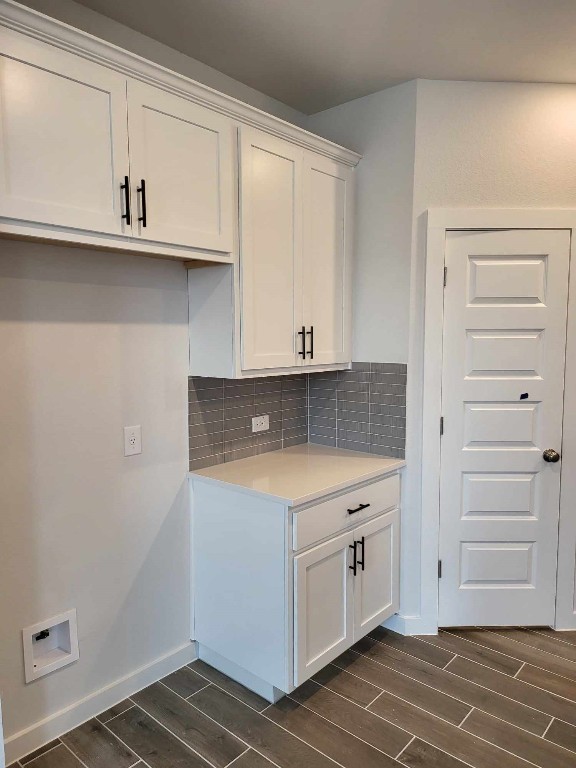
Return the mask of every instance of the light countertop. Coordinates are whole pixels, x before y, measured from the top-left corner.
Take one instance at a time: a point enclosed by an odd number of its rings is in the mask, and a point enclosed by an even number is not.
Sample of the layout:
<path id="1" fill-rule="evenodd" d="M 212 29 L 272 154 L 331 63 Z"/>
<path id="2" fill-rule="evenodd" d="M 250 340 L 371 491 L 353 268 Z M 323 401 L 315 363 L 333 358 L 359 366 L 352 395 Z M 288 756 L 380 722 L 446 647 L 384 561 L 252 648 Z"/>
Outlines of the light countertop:
<path id="1" fill-rule="evenodd" d="M 290 506 L 298 506 L 329 494 L 397 470 L 406 465 L 404 460 L 384 457 L 366 453 L 333 448 L 308 443 L 222 464 L 190 473 L 191 479 L 205 481 L 215 485 L 232 486 L 244 492 L 266 497 Z"/>

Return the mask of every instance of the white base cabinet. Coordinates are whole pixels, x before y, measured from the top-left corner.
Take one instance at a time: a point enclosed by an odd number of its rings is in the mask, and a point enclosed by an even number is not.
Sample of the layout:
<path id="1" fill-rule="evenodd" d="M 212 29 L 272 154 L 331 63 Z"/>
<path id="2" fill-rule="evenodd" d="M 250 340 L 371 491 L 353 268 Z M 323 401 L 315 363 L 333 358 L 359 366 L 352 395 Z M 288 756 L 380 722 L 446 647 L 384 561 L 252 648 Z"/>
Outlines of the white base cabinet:
<path id="1" fill-rule="evenodd" d="M 275 499 L 251 494 L 231 485 L 216 485 L 193 473 L 191 477 L 193 520 L 193 596 L 194 620 L 191 638 L 199 642 L 200 656 L 271 701 L 294 689 L 398 610 L 399 560 L 399 473 L 395 472 L 367 483 L 359 484 L 300 507 L 292 507 Z"/>

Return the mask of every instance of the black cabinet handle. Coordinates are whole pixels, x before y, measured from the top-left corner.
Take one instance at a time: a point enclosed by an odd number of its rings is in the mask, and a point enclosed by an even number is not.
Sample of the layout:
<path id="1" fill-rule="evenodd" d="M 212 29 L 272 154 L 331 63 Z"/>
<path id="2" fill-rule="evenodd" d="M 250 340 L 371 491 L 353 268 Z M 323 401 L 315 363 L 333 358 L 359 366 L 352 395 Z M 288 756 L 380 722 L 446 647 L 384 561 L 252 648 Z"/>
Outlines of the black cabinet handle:
<path id="1" fill-rule="evenodd" d="M 315 358 L 314 357 L 314 328 L 312 325 L 307 333 L 310 337 L 310 350 L 308 353 L 311 359 Z"/>
<path id="2" fill-rule="evenodd" d="M 353 571 L 354 576 L 358 575 L 357 574 L 357 543 L 358 542 L 354 541 L 353 545 L 349 545 L 349 548 L 353 550 L 353 565 L 349 565 L 349 569 Z"/>
<path id="3" fill-rule="evenodd" d="M 367 504 L 361 504 L 356 508 L 352 509 L 348 508 L 347 510 L 348 514 L 354 514 L 358 512 L 371 506 L 368 502 Z"/>
<path id="4" fill-rule="evenodd" d="M 130 200 L 130 191 L 129 180 L 128 176 L 124 176 L 124 184 L 120 184 L 120 189 L 124 191 L 125 205 L 125 213 L 120 217 L 126 220 L 126 224 L 129 226 L 131 223 Z"/>
<path id="5" fill-rule="evenodd" d="M 147 225 L 146 197 L 146 186 L 145 181 L 143 178 L 141 181 L 141 186 L 137 187 L 137 192 L 141 194 L 141 213 L 142 215 L 138 217 L 138 221 L 142 223 L 142 227 L 146 227 Z"/>
<path id="6" fill-rule="evenodd" d="M 365 538 L 363 535 L 361 539 L 359 542 L 354 542 L 361 545 L 362 551 L 361 560 L 357 560 L 357 565 L 360 565 L 363 572 L 365 569 Z"/>
<path id="7" fill-rule="evenodd" d="M 302 326 L 300 331 L 298 331 L 297 335 L 302 337 L 301 351 L 298 352 L 298 355 L 303 357 L 305 360 L 306 354 L 306 331 L 305 326 Z"/>

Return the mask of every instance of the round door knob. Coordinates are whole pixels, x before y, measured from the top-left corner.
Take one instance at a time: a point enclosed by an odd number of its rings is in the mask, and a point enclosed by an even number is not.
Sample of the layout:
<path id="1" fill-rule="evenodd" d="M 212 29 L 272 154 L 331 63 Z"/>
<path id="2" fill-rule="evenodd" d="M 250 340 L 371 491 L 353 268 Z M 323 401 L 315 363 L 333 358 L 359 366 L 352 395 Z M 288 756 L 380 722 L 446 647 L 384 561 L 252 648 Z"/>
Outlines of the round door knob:
<path id="1" fill-rule="evenodd" d="M 546 462 L 555 463 L 560 460 L 560 454 L 555 450 L 550 448 L 543 451 L 543 458 Z"/>

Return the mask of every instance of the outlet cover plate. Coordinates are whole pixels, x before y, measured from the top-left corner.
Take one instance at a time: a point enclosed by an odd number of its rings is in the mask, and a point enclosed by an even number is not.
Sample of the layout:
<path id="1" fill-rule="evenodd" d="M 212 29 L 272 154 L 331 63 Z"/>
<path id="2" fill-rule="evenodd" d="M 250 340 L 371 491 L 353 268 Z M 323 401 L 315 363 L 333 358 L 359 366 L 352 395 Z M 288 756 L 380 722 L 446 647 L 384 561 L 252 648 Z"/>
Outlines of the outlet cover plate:
<path id="1" fill-rule="evenodd" d="M 269 415 L 261 415 L 263 416 L 252 417 L 252 433 L 260 432 L 269 430 Z"/>
<path id="2" fill-rule="evenodd" d="M 142 434 L 140 425 L 136 425 L 134 426 L 130 426 L 124 427 L 124 457 L 140 454 L 142 453 Z"/>

